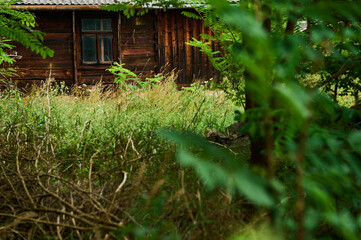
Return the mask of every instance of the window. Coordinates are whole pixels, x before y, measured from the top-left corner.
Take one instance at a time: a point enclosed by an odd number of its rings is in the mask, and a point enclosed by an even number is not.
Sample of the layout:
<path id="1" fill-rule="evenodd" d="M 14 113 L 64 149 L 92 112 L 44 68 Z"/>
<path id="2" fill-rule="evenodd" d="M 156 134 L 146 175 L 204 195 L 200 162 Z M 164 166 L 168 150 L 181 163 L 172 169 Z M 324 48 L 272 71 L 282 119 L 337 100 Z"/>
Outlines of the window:
<path id="1" fill-rule="evenodd" d="M 82 49 L 82 62 L 85 64 L 98 64 L 96 63 L 104 64 L 113 62 L 113 48 L 112 19 L 82 19 L 81 23 L 81 27 Z"/>

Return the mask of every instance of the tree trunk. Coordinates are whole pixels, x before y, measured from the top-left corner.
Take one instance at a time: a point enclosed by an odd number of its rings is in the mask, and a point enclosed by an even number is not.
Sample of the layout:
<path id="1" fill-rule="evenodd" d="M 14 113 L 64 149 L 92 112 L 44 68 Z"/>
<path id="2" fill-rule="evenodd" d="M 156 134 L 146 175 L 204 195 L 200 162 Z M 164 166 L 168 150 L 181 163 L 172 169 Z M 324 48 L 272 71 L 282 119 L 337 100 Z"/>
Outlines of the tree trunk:
<path id="1" fill-rule="evenodd" d="M 263 168 L 268 168 L 267 154 L 265 154 L 266 148 L 266 142 L 264 137 L 255 138 L 251 136 L 250 138 L 251 144 L 250 149 L 251 153 L 251 157 L 250 164 L 252 165 L 259 166 Z M 252 85 L 257 85 L 257 79 L 250 74 L 246 69 L 245 74 L 246 84 L 245 88 L 246 102 L 246 111 L 250 110 L 250 109 L 259 107 L 257 103 L 255 98 L 257 97 L 254 90 Z M 268 16 L 263 19 L 263 27 L 267 32 L 271 32 L 271 20 L 269 16 L 271 16 L 271 9 L 266 5 L 262 5 L 262 16 Z M 257 123 L 260 124 L 262 123 Z"/>
<path id="2" fill-rule="evenodd" d="M 267 161 L 266 156 L 262 153 L 265 149 L 265 142 L 263 138 L 259 138 L 257 139 L 251 136 L 250 135 L 251 147 L 250 145 L 251 157 L 250 164 L 262 167 L 267 167 Z M 245 74 L 246 82 L 245 90 L 246 94 L 246 111 L 257 107 L 254 90 L 250 86 L 255 80 L 246 70 Z"/>

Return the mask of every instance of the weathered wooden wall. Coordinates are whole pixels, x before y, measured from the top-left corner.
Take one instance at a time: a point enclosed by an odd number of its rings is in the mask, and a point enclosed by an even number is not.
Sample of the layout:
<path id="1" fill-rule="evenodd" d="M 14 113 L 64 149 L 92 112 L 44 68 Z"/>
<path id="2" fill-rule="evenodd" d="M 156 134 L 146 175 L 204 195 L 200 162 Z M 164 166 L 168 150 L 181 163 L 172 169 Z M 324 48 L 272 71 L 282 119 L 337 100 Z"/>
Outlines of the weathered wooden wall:
<path id="1" fill-rule="evenodd" d="M 121 40 L 120 38 L 121 46 L 121 60 L 125 65 L 125 67 L 133 71 L 138 74 L 142 74 L 144 76 L 149 76 L 153 74 L 157 71 L 158 67 L 157 62 L 157 56 L 156 45 L 157 41 L 156 36 L 156 18 L 155 11 L 150 11 L 147 15 L 129 18 L 122 16 L 121 23 Z"/>
<path id="2" fill-rule="evenodd" d="M 19 86 L 23 86 L 30 82 L 35 83 L 48 78 L 50 75 L 56 79 L 65 81 L 70 84 L 73 83 L 74 74 L 73 70 L 72 29 L 71 12 L 40 12 L 36 13 L 38 26 L 37 28 L 46 33 L 44 40 L 44 44 L 55 51 L 54 57 L 45 59 L 22 46 L 17 45 L 17 48 L 12 51 L 12 52 L 16 51 L 18 55 L 22 59 L 18 59 L 15 65 L 18 70 L 19 77 L 14 78 Z"/>
<path id="3" fill-rule="evenodd" d="M 182 10 L 168 10 L 167 12 L 160 11 L 158 15 L 158 21 L 159 63 L 160 66 L 168 66 L 168 69 L 179 71 L 179 76 L 178 83 L 187 85 L 198 79 L 207 80 L 217 75 L 218 74 L 212 66 L 204 53 L 200 52 L 198 48 L 193 47 L 186 44 L 188 42 L 193 38 L 200 39 L 200 34 L 208 34 L 212 35 L 212 33 L 208 27 L 204 26 L 203 21 L 188 18 L 182 15 Z M 213 49 L 218 48 L 213 44 Z"/>
<path id="4" fill-rule="evenodd" d="M 42 11 L 36 12 L 38 27 L 46 34 L 44 44 L 54 50 L 55 54 L 53 58 L 44 59 L 22 46 L 18 46 L 16 50 L 21 57 L 14 66 L 18 69 L 19 77 L 14 78 L 19 85 L 39 82 L 46 79 L 50 75 L 58 81 L 64 81 L 69 85 L 76 83 L 81 84 L 95 84 L 101 80 L 105 83 L 112 83 L 114 77 L 104 69 L 110 68 L 110 64 L 87 65 L 82 63 L 81 41 L 80 28 L 82 16 L 109 17 L 113 19 L 114 42 L 113 49 L 115 62 L 119 60 L 129 69 L 144 76 L 150 76 L 167 66 L 168 71 L 174 69 L 179 72 L 178 83 L 182 85 L 190 84 L 196 79 L 206 80 L 213 77 L 217 74 L 204 53 L 200 53 L 199 49 L 185 44 L 193 38 L 200 39 L 199 34 L 205 33 L 211 34 L 209 28 L 204 26 L 202 21 L 187 18 L 181 14 L 182 10 L 174 10 L 162 11 L 152 10 L 144 16 L 134 17 L 129 19 L 116 13 L 89 11 L 80 11 L 75 13 L 76 43 L 73 47 L 73 18 L 72 11 Z M 76 68 L 74 64 L 74 50 L 76 50 Z M 74 80 L 77 72 L 77 82 Z"/>
<path id="5" fill-rule="evenodd" d="M 105 12 L 94 12 L 88 14 L 103 16 L 112 17 L 113 21 L 118 28 L 114 27 L 114 42 L 119 43 L 114 46 L 114 60 L 125 64 L 124 67 L 143 77 L 152 77 L 157 70 L 156 55 L 155 45 L 156 47 L 156 16 L 154 11 L 150 11 L 147 15 L 128 18 L 123 15 Z M 81 62 L 81 47 L 79 44 L 81 41 L 79 34 L 77 38 L 78 45 L 77 46 L 79 80 L 79 84 L 95 84 L 101 80 L 105 83 L 112 83 L 114 78 L 106 69 L 111 66 L 106 64 L 84 66 Z M 87 15 L 81 12 L 77 14 L 77 28 L 79 33 L 80 22 L 81 16 Z"/>

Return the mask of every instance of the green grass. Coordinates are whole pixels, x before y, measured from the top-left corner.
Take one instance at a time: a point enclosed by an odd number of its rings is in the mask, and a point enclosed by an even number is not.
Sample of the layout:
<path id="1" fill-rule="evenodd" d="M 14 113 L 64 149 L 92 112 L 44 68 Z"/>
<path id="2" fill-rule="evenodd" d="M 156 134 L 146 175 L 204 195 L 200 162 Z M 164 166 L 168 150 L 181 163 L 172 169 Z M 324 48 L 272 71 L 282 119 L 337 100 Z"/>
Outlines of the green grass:
<path id="1" fill-rule="evenodd" d="M 241 199 L 233 199 L 221 190 L 210 192 L 203 188 L 194 171 L 181 168 L 174 159 L 174 147 L 158 137 L 157 130 L 163 128 L 187 130 L 202 134 L 208 129 L 215 128 L 221 130 L 233 123 L 235 106 L 224 98 L 222 94 L 200 90 L 190 91 L 178 91 L 171 80 L 158 87 L 127 92 L 117 91 L 105 91 L 100 87 L 96 87 L 91 90 L 73 89 L 70 93 L 59 87 L 52 87 L 47 83 L 26 95 L 14 90 L 6 91 L 0 101 L 0 143 L 3 147 L 0 152 L 1 167 L 0 182 L 2 192 L 8 192 L 0 197 L 2 204 L 0 208 L 5 215 L 0 215 L 0 234 L 6 237 L 26 235 L 33 239 L 51 237 L 67 239 L 76 238 L 95 239 L 107 236 L 115 238 L 129 237 L 143 239 L 180 239 L 219 239 L 231 234 L 240 224 L 239 220 L 247 218 L 252 207 L 241 211 L 237 210 L 243 203 Z M 19 213 L 35 213 L 19 223 L 15 223 Z M 96 222 L 93 227 L 88 221 Z M 59 214 L 59 210 L 67 214 Z"/>

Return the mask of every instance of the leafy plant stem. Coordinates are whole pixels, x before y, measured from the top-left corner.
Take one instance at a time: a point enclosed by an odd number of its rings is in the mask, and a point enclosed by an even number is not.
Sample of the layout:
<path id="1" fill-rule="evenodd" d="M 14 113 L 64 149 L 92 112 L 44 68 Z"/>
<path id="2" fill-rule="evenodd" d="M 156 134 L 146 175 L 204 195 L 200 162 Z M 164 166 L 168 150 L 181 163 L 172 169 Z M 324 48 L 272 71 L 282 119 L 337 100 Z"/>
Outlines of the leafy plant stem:
<path id="1" fill-rule="evenodd" d="M 275 155 L 274 157 L 273 151 L 274 147 L 273 140 L 273 121 L 270 112 L 270 110 L 267 110 L 265 114 L 265 119 L 266 137 L 266 141 L 267 161 L 267 175 L 269 179 L 273 179 L 274 175 Z"/>
<path id="2" fill-rule="evenodd" d="M 188 129 L 194 122 L 197 116 L 206 100 L 206 98 L 205 99 L 204 97 L 202 101 L 197 109 L 197 110 L 189 124 L 188 123 L 187 127 L 186 127 L 182 130 Z"/>
<path id="3" fill-rule="evenodd" d="M 306 146 L 308 135 L 310 125 L 307 119 L 303 124 L 301 135 L 299 143 L 299 149 L 296 155 L 296 185 L 297 201 L 295 207 L 295 213 L 297 226 L 298 226 L 296 239 L 301 240 L 305 239 L 306 232 L 305 227 L 305 202 L 304 179 L 304 172 L 303 174 L 304 166 L 304 161 L 306 150 Z"/>

